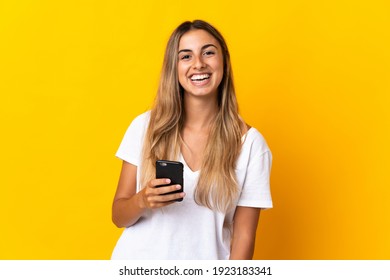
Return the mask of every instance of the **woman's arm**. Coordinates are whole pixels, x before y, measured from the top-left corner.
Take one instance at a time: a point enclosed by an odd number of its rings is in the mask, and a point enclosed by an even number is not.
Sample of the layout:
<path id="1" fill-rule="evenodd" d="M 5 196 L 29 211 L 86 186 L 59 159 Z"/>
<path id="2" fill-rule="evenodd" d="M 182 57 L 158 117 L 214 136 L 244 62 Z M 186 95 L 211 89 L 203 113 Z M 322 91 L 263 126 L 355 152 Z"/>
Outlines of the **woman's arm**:
<path id="1" fill-rule="evenodd" d="M 169 205 L 174 202 L 172 200 L 183 197 L 184 193 L 171 194 L 162 196 L 161 194 L 174 191 L 175 190 L 180 189 L 180 186 L 174 185 L 164 187 L 156 188 L 156 186 L 170 183 L 165 179 L 152 179 L 140 192 L 136 193 L 136 186 L 137 166 L 136 166 L 125 161 L 123 161 L 122 168 L 117 188 L 112 207 L 112 219 L 114 224 L 118 227 L 128 227 L 136 223 L 138 220 L 144 213 L 148 209 L 157 208 Z"/>
<path id="2" fill-rule="evenodd" d="M 232 260 L 248 260 L 252 259 L 254 250 L 255 243 L 256 231 L 260 214 L 260 208 L 247 207 L 237 206 L 234 216 L 233 233 L 230 258 Z"/>
<path id="3" fill-rule="evenodd" d="M 122 167 L 118 184 L 112 207 L 112 219 L 114 224 L 118 227 L 124 227 L 129 226 L 135 223 L 141 216 L 145 210 L 140 207 L 140 202 L 139 200 L 140 196 L 136 195 L 136 182 L 137 166 L 136 166 L 125 161 L 123 161 Z"/>

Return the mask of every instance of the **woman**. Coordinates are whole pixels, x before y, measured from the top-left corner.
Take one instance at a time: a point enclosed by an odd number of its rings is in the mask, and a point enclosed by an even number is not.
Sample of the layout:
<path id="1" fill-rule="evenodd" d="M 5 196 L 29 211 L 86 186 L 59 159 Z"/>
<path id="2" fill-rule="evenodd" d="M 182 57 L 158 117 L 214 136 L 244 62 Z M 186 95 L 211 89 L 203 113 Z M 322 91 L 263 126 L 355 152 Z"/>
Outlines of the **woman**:
<path id="1" fill-rule="evenodd" d="M 191 22 L 184 22 L 175 30 L 168 41 L 157 95 L 152 110 L 137 117 L 131 124 L 127 131 L 116 155 L 124 161 L 113 205 L 113 222 L 119 227 L 126 227 L 113 252 L 112 259 L 252 259 L 256 230 L 261 208 L 272 208 L 272 203 L 269 186 L 269 179 L 272 156 L 266 142 L 257 130 L 245 124 L 239 115 L 233 83 L 229 52 L 222 36 L 214 27 L 203 21 L 198 20 Z M 155 162 L 160 159 L 177 160 L 184 164 L 184 192 L 165 194 L 181 188 L 177 184 L 156 188 L 170 182 L 165 179 L 155 179 Z M 182 202 L 175 202 L 179 198 L 184 198 Z"/>

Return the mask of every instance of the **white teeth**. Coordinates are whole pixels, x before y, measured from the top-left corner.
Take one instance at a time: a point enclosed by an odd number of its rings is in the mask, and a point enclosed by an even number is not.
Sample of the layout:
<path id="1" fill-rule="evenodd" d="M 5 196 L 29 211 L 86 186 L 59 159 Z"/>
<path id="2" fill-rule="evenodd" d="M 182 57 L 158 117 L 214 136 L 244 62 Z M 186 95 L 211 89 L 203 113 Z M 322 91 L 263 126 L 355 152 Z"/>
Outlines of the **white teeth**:
<path id="1" fill-rule="evenodd" d="M 198 75 L 196 74 L 192 76 L 191 79 L 191 80 L 195 81 L 193 80 L 202 80 L 207 79 L 211 76 L 208 74 L 202 74 Z"/>

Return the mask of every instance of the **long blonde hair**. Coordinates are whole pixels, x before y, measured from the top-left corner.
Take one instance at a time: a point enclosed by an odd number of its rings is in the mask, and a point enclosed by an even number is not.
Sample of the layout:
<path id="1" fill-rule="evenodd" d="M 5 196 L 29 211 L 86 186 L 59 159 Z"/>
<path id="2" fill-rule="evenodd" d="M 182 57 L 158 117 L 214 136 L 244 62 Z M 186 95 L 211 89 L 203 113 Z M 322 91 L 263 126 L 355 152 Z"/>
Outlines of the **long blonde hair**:
<path id="1" fill-rule="evenodd" d="M 206 22 L 199 20 L 187 21 L 178 26 L 171 35 L 166 48 L 160 81 L 154 105 L 151 111 L 149 125 L 145 137 L 142 155 L 141 176 L 141 185 L 145 186 L 147 182 L 155 177 L 155 161 L 159 159 L 177 160 L 180 152 L 181 140 L 180 133 L 182 129 L 184 117 L 183 98 L 183 89 L 179 83 L 177 70 L 179 41 L 186 32 L 196 29 L 204 30 L 213 36 L 218 41 L 222 48 L 224 67 L 224 72 L 222 80 L 218 88 L 218 112 L 210 131 L 202 162 L 198 183 L 195 190 L 195 201 L 199 204 L 215 210 L 226 211 L 232 208 L 238 196 L 238 186 L 235 171 L 237 159 L 241 150 L 241 139 L 245 124 L 239 116 L 237 102 L 234 88 L 230 58 L 226 43 L 221 34 L 212 26 Z"/>

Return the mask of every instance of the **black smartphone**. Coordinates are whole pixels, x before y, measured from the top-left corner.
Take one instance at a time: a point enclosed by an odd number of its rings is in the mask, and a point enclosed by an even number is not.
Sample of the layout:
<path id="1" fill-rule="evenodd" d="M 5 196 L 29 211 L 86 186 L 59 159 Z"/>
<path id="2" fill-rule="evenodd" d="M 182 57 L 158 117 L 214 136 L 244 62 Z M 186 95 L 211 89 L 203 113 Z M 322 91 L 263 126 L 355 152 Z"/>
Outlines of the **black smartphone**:
<path id="1" fill-rule="evenodd" d="M 183 164 L 181 162 L 175 161 L 161 160 L 157 160 L 156 163 L 156 177 L 157 179 L 162 178 L 168 178 L 172 181 L 171 182 L 170 184 L 161 185 L 157 187 L 159 187 L 177 184 L 181 185 L 181 189 L 166 194 L 183 192 L 184 188 L 183 170 L 184 168 Z M 184 198 L 180 198 L 175 200 L 176 201 L 182 201 L 183 199 Z"/>

